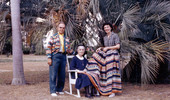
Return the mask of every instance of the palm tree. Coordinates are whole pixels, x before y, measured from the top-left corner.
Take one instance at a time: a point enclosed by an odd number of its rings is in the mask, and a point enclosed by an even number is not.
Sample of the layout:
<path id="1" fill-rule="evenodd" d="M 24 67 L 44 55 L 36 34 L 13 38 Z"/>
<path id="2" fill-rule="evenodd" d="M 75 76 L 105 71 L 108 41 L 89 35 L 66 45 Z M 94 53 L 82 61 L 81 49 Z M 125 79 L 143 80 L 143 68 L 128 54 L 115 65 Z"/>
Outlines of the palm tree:
<path id="1" fill-rule="evenodd" d="M 149 3 L 142 7 L 138 3 L 133 6 L 136 1 L 132 0 L 127 0 L 130 2 L 125 2 L 122 0 L 107 0 L 98 2 L 97 0 L 73 0 L 72 5 L 66 3 L 62 4 L 58 3 L 60 6 L 55 7 L 56 13 L 52 13 L 53 18 L 52 20 L 56 23 L 61 20 L 66 21 L 67 25 L 66 30 L 66 34 L 72 38 L 72 46 L 74 47 L 80 42 L 88 43 L 93 44 L 93 41 L 88 40 L 94 40 L 99 45 L 98 38 L 96 37 L 101 29 L 100 25 L 101 27 L 102 22 L 107 21 L 113 22 L 115 25 L 117 21 L 120 17 L 123 21 L 123 26 L 120 35 L 122 45 L 121 52 L 127 52 L 131 53 L 131 61 L 136 62 L 135 59 L 140 61 L 139 69 L 141 69 L 141 83 L 145 84 L 146 83 L 154 83 L 156 79 L 159 72 L 159 62 L 164 60 L 164 58 L 169 58 L 163 55 L 170 52 L 166 50 L 169 45 L 166 41 L 169 37 L 168 38 L 169 30 L 169 24 L 164 21 L 164 19 L 169 13 L 170 2 L 166 1 L 162 2 L 154 1 L 153 0 Z M 134 67 L 134 64 L 126 67 L 126 72 L 131 76 L 131 71 Z M 97 14 L 101 12 L 102 18 L 103 18 L 101 22 L 96 18 Z M 161 37 L 161 34 L 165 39 L 165 41 L 158 41 L 161 39 L 155 39 Z M 103 10 L 99 9 L 99 5 L 103 4 Z M 142 25 L 145 29 L 140 29 Z M 148 25 L 147 29 L 146 29 L 145 25 Z M 73 7 L 67 7 L 69 6 L 75 6 Z"/>
<path id="2" fill-rule="evenodd" d="M 12 85 L 22 85 L 26 83 L 25 81 L 24 74 L 23 65 L 23 61 L 22 54 L 23 54 L 22 50 L 22 46 L 21 31 L 20 16 L 20 0 L 11 0 L 11 7 L 12 23 L 12 35 L 13 45 L 12 43 L 13 51 L 13 76 Z"/>
<path id="3" fill-rule="evenodd" d="M 9 22 L 10 19 L 9 8 L 6 4 L 6 1 L 1 1 L 0 4 L 1 2 L 0 7 L 0 54 L 4 53 L 3 50 L 5 47 L 6 41 L 10 39 L 8 38 L 11 37 L 10 30 L 11 30 L 10 21 Z M 5 54 L 6 52 L 7 51 L 9 50 L 5 50 Z"/>
<path id="4" fill-rule="evenodd" d="M 169 20 L 170 8 L 170 2 L 166 0 L 159 2 L 156 0 L 147 1 L 145 0 L 37 0 L 39 1 L 31 0 L 22 0 L 21 5 L 21 12 L 23 17 L 22 22 L 26 32 L 31 30 L 30 34 L 30 40 L 32 44 L 36 44 L 40 48 L 36 51 L 42 51 L 42 41 L 43 35 L 47 33 L 52 27 L 55 22 L 63 20 L 67 23 L 66 33 L 72 40 L 72 45 L 73 47 L 80 42 L 88 43 L 91 39 L 90 43 L 94 42 L 99 44 L 99 40 L 97 36 L 101 29 L 101 24 L 105 21 L 109 21 L 116 24 L 119 19 L 123 19 L 123 25 L 121 33 L 119 34 L 122 41 L 122 45 L 121 52 L 131 52 L 131 61 L 136 62 L 135 60 L 140 61 L 139 69 L 141 69 L 141 83 L 147 83 L 154 82 L 158 74 L 159 68 L 159 62 L 165 58 L 169 58 L 164 56 L 165 53 L 169 54 L 166 49 L 169 44 L 166 42 L 169 38 L 169 32 L 170 26 L 167 20 Z M 46 19 L 46 21 L 39 23 L 35 22 L 37 17 L 40 17 Z M 134 64 L 131 66 L 126 66 L 127 70 L 125 71 L 130 75 L 131 71 L 130 70 L 134 68 Z M 96 16 L 101 15 L 102 21 L 98 20 Z M 136 4 L 137 1 L 141 1 L 147 3 L 144 5 L 140 2 Z M 56 13 L 51 12 L 52 7 Z M 162 39 L 166 41 L 158 41 Z M 46 12 L 44 8 L 48 10 Z"/>
<path id="5" fill-rule="evenodd" d="M 140 61 L 140 63 L 138 69 L 141 69 L 141 83 L 154 83 L 159 73 L 160 67 L 160 62 L 164 62 L 165 59 L 169 59 L 169 48 L 168 50 L 169 45 L 168 41 L 169 37 L 169 31 L 170 26 L 167 20 L 170 13 L 170 2 L 168 1 L 162 1 L 153 0 L 146 2 L 146 3 L 143 8 L 138 5 L 138 4 L 133 7 L 131 7 L 124 12 L 122 16 L 123 16 L 122 27 L 121 31 L 120 36 L 122 42 L 122 46 L 121 51 L 124 52 L 130 52 L 132 55 L 133 64 L 135 63 L 134 58 L 135 58 Z M 134 68 L 134 66 L 127 66 L 126 68 L 126 72 L 131 73 L 132 68 Z"/>

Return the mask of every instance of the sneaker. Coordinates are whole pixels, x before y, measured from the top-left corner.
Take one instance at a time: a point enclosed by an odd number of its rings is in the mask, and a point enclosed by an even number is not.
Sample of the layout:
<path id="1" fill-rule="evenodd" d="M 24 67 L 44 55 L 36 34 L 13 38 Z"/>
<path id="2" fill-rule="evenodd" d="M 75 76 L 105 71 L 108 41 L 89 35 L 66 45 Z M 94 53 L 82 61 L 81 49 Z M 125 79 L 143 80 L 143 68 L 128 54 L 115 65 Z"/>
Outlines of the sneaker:
<path id="1" fill-rule="evenodd" d="M 51 93 L 51 96 L 56 97 L 58 95 L 55 93 Z"/>
<path id="2" fill-rule="evenodd" d="M 55 92 L 61 95 L 64 95 L 64 92 Z"/>
<path id="3" fill-rule="evenodd" d="M 110 97 L 114 97 L 115 95 L 115 93 L 113 93 L 108 96 Z"/>

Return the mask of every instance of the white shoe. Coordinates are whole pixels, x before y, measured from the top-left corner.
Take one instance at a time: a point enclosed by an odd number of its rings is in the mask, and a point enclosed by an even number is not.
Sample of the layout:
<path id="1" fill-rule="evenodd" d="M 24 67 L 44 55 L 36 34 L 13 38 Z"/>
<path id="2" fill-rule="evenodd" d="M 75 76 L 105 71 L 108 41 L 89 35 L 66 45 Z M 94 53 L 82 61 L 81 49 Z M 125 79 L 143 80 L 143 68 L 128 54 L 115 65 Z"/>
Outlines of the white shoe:
<path id="1" fill-rule="evenodd" d="M 64 92 L 55 92 L 61 95 L 64 95 Z"/>
<path id="2" fill-rule="evenodd" d="M 56 97 L 58 95 L 55 93 L 51 93 L 51 96 Z"/>
<path id="3" fill-rule="evenodd" d="M 115 93 L 113 93 L 108 96 L 110 97 L 114 97 L 115 95 Z"/>

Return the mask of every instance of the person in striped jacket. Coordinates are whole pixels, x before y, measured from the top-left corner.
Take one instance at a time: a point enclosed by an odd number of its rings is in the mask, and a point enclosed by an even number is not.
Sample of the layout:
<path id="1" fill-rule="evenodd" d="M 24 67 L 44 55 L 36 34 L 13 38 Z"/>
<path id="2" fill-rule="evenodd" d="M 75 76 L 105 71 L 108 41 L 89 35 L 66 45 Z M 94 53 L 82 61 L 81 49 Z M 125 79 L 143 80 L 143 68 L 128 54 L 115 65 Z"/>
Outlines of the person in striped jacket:
<path id="1" fill-rule="evenodd" d="M 50 39 L 47 44 L 46 53 L 48 57 L 49 72 L 49 76 L 50 82 L 49 80 L 50 90 L 51 96 L 57 96 L 57 94 L 55 93 L 64 94 L 63 90 L 65 82 L 65 74 L 66 58 L 66 53 L 70 53 L 73 51 L 70 48 L 69 38 L 67 36 L 66 38 L 65 30 L 65 26 L 64 22 L 60 22 L 60 23 L 56 25 L 57 31 L 57 33 L 54 33 L 50 38 Z M 56 81 L 57 78 L 57 83 Z"/>

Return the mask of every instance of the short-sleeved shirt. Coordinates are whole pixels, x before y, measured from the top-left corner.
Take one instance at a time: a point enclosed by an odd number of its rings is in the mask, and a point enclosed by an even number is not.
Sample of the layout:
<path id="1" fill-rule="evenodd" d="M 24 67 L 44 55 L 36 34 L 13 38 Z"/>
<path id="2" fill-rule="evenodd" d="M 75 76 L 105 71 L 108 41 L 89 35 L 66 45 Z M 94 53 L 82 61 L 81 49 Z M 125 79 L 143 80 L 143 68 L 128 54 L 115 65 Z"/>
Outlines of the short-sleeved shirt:
<path id="1" fill-rule="evenodd" d="M 109 38 L 107 35 L 104 37 L 104 45 L 105 47 L 110 46 L 114 46 L 118 44 L 120 44 L 120 40 L 117 34 L 113 32 L 112 32 Z"/>

